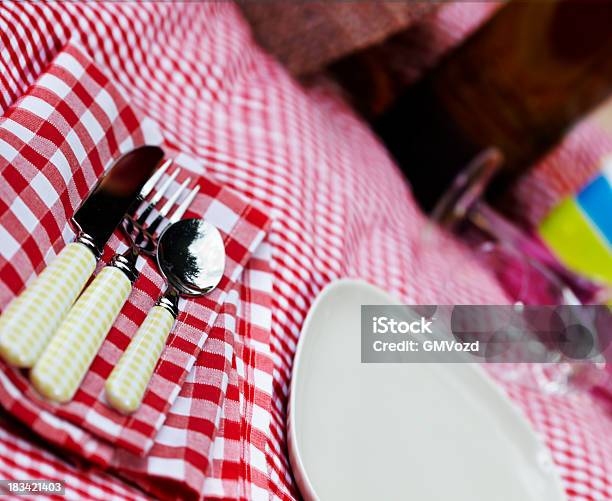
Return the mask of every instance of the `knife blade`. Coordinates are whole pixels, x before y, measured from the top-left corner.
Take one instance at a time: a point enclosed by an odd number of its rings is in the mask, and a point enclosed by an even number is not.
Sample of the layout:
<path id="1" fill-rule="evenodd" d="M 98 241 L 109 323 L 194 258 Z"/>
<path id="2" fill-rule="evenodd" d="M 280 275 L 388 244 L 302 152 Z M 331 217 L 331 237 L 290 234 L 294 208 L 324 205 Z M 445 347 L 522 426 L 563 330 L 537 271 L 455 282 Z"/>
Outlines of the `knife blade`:
<path id="1" fill-rule="evenodd" d="M 0 355 L 11 365 L 27 368 L 33 366 L 62 320 L 91 276 L 102 253 L 104 246 L 126 214 L 142 201 L 141 191 L 164 156 L 163 150 L 156 146 L 147 145 L 132 150 L 118 158 L 107 170 L 105 175 L 76 211 L 70 222 L 77 235 L 76 240 L 66 246 L 50 264 L 6 308 L 0 317 Z"/>
<path id="2" fill-rule="evenodd" d="M 164 154 L 160 147 L 154 146 L 143 146 L 127 153 L 118 159 L 108 173 L 98 184 L 92 193 L 81 205 L 71 220 L 78 231 L 77 241 L 85 239 L 94 253 L 100 255 L 106 243 L 121 221 L 135 200 L 139 203 L 140 193 L 144 185 L 162 159 Z"/>

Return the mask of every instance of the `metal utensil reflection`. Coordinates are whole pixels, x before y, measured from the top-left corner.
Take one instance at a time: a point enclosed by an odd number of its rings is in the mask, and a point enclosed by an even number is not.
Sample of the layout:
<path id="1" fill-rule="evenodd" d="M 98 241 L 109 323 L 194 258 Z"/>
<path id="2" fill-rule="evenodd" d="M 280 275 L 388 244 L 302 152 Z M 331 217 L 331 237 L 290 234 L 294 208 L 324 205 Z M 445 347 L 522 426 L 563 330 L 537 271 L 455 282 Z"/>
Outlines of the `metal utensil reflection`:
<path id="1" fill-rule="evenodd" d="M 217 286 L 222 277 L 225 264 L 225 250 L 222 238 L 218 230 L 211 224 L 205 221 L 197 219 L 185 219 L 171 226 L 161 235 L 157 255 L 157 259 L 160 269 L 170 285 L 165 297 L 173 297 L 172 288 L 184 295 L 196 296 L 208 293 Z"/>
<path id="2" fill-rule="evenodd" d="M 131 413 L 139 408 L 147 387 L 178 313 L 178 300 L 180 295 L 193 297 L 209 293 L 218 285 L 222 278 L 225 266 L 225 249 L 222 237 L 217 228 L 205 221 L 197 219 L 185 219 L 172 224 L 160 236 L 157 252 L 157 262 L 167 284 L 166 290 L 149 313 L 125 352 L 113 370 L 105 386 L 107 400 L 112 407 L 124 413 Z"/>

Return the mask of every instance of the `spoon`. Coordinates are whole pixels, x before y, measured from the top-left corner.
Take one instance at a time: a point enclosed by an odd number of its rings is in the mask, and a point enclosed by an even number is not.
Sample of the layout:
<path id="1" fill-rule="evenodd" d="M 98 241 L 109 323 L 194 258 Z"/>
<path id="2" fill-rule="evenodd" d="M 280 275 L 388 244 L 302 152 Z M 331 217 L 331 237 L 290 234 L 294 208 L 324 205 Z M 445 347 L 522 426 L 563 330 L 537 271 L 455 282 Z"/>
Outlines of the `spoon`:
<path id="1" fill-rule="evenodd" d="M 128 414 L 135 411 L 139 408 L 156 365 L 178 314 L 178 302 L 179 296 L 197 297 L 211 292 L 218 284 L 222 278 L 225 265 L 225 250 L 223 240 L 217 228 L 205 221 L 198 219 L 184 219 L 170 225 L 159 238 L 157 253 L 157 260 L 159 268 L 166 281 L 166 290 L 150 311 L 109 377 L 105 386 L 107 401 L 116 410 Z"/>

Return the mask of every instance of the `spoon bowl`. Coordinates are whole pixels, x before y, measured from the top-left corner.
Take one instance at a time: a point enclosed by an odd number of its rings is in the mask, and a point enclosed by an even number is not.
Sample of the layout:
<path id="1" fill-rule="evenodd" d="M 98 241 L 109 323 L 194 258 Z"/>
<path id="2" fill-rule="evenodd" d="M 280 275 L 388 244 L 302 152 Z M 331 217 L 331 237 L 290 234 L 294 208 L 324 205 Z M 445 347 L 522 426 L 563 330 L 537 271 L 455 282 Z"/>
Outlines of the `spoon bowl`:
<path id="1" fill-rule="evenodd" d="M 198 219 L 186 219 L 169 226 L 160 237 L 157 255 L 158 266 L 169 284 L 182 295 L 191 296 L 197 296 L 207 294 L 217 286 L 222 278 L 225 265 L 225 251 L 222 237 L 216 227 L 206 221 Z"/>

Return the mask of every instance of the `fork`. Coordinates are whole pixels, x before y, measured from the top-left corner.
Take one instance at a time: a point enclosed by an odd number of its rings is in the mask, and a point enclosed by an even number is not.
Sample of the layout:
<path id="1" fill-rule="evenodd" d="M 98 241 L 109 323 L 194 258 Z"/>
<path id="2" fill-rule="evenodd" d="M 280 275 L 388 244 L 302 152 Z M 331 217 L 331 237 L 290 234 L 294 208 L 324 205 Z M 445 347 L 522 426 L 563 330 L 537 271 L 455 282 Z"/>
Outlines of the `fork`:
<path id="1" fill-rule="evenodd" d="M 142 208 L 154 186 L 171 164 L 169 159 L 156 173 L 156 177 L 141 198 L 141 202 L 137 209 L 123 219 L 122 229 L 128 239 L 128 249 L 123 253 L 114 255 L 109 264 L 103 268 L 77 301 L 59 327 L 56 333 L 31 371 L 30 378 L 38 392 L 51 401 L 63 403 L 71 401 L 109 331 L 130 294 L 133 284 L 138 277 L 136 265 L 140 254 L 151 255 L 155 252 L 160 231 L 165 226 L 181 219 L 199 191 L 199 186 L 194 187 L 173 212 L 171 217 L 167 217 L 192 179 L 186 179 L 167 200 L 151 223 L 147 224 L 149 217 L 175 180 L 180 169 L 176 170 L 164 181 L 137 218 L 138 210 Z"/>

